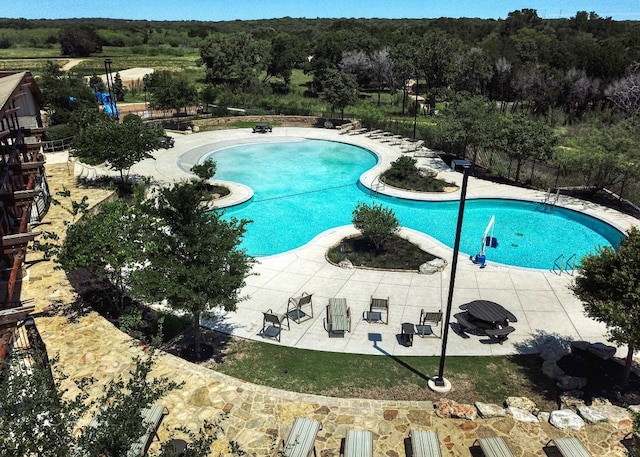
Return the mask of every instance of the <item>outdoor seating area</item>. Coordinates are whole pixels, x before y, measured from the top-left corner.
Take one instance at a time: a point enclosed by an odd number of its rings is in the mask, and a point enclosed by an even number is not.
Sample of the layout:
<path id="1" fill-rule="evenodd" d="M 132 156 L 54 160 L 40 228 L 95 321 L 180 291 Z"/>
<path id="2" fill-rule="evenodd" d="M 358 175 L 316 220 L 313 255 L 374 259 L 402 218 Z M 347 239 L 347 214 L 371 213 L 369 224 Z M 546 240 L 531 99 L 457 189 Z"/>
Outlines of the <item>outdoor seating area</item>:
<path id="1" fill-rule="evenodd" d="M 485 300 L 476 300 L 460 306 L 463 311 L 454 315 L 461 333 L 469 333 L 482 336 L 488 336 L 493 340 L 501 344 L 507 339 L 509 334 L 516 330 L 508 323 L 517 322 L 517 318 L 502 306 L 494 302 Z"/>

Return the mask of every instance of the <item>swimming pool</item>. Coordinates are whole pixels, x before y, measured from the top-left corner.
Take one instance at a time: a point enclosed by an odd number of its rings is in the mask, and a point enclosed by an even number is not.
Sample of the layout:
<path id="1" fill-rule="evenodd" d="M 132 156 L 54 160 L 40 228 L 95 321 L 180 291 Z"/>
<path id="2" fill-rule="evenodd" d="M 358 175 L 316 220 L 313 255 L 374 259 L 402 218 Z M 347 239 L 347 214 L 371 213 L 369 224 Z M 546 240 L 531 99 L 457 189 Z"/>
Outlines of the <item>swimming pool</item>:
<path id="1" fill-rule="evenodd" d="M 316 140 L 287 140 L 275 143 L 246 144 L 215 151 L 204 156 L 201 160 L 211 157 L 217 164 L 216 178 L 246 184 L 254 190 L 252 200 L 225 210 L 225 218 L 232 217 L 250 219 L 242 246 L 253 256 L 269 256 L 300 247 L 325 230 L 351 223 L 352 212 L 358 202 L 381 204 L 392 209 L 403 226 L 420 231 L 451 247 L 454 243 L 459 201 L 429 202 L 401 199 L 379 195 L 371 196 L 369 191 L 357 183 L 361 174 L 375 165 L 377 160 L 372 152 L 360 147 L 335 142 Z M 469 255 L 476 255 L 481 247 L 482 235 L 491 217 L 495 215 L 494 235 L 498 240 L 498 248 L 487 248 L 487 261 L 531 268 L 550 269 L 555 258 L 562 254 L 568 257 L 575 253 L 579 258 L 601 246 L 618 244 L 623 235 L 613 227 L 588 215 L 561 208 L 548 209 L 537 203 L 497 199 L 469 199 L 466 203 L 460 250 Z"/>

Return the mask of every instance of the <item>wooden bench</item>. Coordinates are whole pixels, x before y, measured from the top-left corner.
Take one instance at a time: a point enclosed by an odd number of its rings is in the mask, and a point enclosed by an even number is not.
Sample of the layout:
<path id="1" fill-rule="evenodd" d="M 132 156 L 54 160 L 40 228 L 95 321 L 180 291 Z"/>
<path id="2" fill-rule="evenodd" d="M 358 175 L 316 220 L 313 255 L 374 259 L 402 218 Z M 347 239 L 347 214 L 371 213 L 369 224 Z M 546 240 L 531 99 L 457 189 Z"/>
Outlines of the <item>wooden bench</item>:
<path id="1" fill-rule="evenodd" d="M 441 450 L 437 432 L 433 431 L 415 430 L 410 430 L 410 437 L 413 457 L 442 457 Z"/>
<path id="2" fill-rule="evenodd" d="M 474 324 L 468 319 L 468 314 L 466 312 L 458 313 L 453 316 L 457 321 L 461 331 L 463 332 L 470 331 L 475 331 L 478 327 Z"/>
<path id="3" fill-rule="evenodd" d="M 587 450 L 579 439 L 572 437 L 566 438 L 552 438 L 547 444 L 553 442 L 560 453 L 564 457 L 592 457 L 592 454 Z"/>
<path id="4" fill-rule="evenodd" d="M 513 457 L 513 455 L 506 443 L 502 437 L 491 437 L 487 438 L 478 438 L 477 441 L 485 457 Z"/>
<path id="5" fill-rule="evenodd" d="M 489 329 L 485 330 L 485 334 L 493 338 L 497 338 L 500 344 L 506 340 L 509 334 L 515 331 L 515 327 L 510 326 L 494 329 Z"/>
<path id="6" fill-rule="evenodd" d="M 348 429 L 346 434 L 344 448 L 344 457 L 373 457 L 373 435 L 371 431 L 365 430 L 356 430 Z"/>

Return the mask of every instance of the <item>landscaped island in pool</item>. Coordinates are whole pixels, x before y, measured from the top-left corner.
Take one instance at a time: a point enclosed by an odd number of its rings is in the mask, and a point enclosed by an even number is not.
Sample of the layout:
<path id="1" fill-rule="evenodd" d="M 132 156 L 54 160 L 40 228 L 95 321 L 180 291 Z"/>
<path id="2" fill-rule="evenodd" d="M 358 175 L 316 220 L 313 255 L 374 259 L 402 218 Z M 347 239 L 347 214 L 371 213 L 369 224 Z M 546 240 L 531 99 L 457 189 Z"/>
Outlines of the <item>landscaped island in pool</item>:
<path id="1" fill-rule="evenodd" d="M 215 178 L 246 184 L 254 190 L 253 198 L 246 203 L 225 209 L 225 218 L 232 217 L 250 219 L 243 245 L 252 256 L 266 256 L 280 253 L 300 247 L 325 230 L 351 223 L 353 210 L 358 202 L 381 204 L 394 210 L 402 226 L 422 232 L 451 247 L 454 242 L 459 201 L 429 202 L 374 195 L 358 183 L 359 176 L 376 164 L 376 156 L 366 149 L 337 142 L 313 140 L 283 140 L 278 142 L 264 142 L 220 149 L 204 156 L 201 160 L 211 157 L 218 164 Z M 623 234 L 611 226 L 593 217 L 567 209 L 546 207 L 538 203 L 498 199 L 469 199 L 466 204 L 460 251 L 471 256 L 477 254 L 482 244 L 482 235 L 491 217 L 495 216 L 494 237 L 498 239 L 498 248 L 487 250 L 487 261 L 529 268 L 551 269 L 556 258 L 563 253 L 566 258 L 574 254 L 579 258 L 586 254 L 595 252 L 598 246 L 617 246 Z"/>

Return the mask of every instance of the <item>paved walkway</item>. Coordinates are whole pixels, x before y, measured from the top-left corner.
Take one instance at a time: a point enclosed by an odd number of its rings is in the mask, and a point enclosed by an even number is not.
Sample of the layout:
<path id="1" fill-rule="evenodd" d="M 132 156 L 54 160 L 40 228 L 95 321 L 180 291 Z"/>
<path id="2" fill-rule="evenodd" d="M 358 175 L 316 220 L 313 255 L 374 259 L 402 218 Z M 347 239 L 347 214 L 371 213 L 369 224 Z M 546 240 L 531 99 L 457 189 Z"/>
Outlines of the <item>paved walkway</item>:
<path id="1" fill-rule="evenodd" d="M 472 421 L 438 419 L 428 402 L 402 402 L 328 398 L 287 392 L 249 384 L 163 354 L 153 373 L 186 382 L 184 388 L 164 398 L 171 412 L 163 424 L 169 427 L 181 425 L 196 431 L 204 419 L 213 420 L 222 413 L 229 414 L 223 423 L 226 438 L 238 441 L 243 449 L 260 456 L 272 454 L 277 435 L 283 436 L 296 416 L 307 416 L 323 421 L 317 444 L 320 456 L 337 456 L 347 427 L 369 429 L 375 433 L 375 457 L 405 455 L 405 439 L 411 427 L 437 429 L 447 455 L 469 455 L 476 437 L 497 435 L 505 436 L 515 456 L 544 456 L 543 446 L 553 436 L 579 436 L 595 455 L 625 456 L 620 440 L 628 430 L 605 423 L 567 434 L 548 425 L 517 422 L 511 417 Z M 430 276 L 405 273 L 345 270 L 329 265 L 323 258 L 325 249 L 353 229 L 341 227 L 321 235 L 306 246 L 290 253 L 260 259 L 256 269 L 261 275 L 250 277 L 245 292 L 252 297 L 223 318 L 222 324 L 236 335 L 257 339 L 263 310 L 269 307 L 282 310 L 288 297 L 305 290 L 314 293 L 315 318 L 302 324 L 292 324 L 292 330 L 284 334 L 282 344 L 308 348 L 376 354 L 372 339 L 386 352 L 396 354 L 428 355 L 440 353 L 440 338 L 417 338 L 412 349 L 398 345 L 395 336 L 403 320 L 416 321 L 420 307 L 439 309 L 446 301 L 449 271 Z M 566 286 L 570 278 L 546 272 L 498 266 L 480 270 L 460 259 L 453 306 L 478 297 L 514 305 L 509 307 L 519 318 L 517 330 L 505 345 L 481 344 L 475 336 L 466 340 L 453 333 L 449 337 L 448 354 L 497 354 L 529 351 L 543 330 L 574 339 L 602 340 L 604 328 L 584 317 L 580 306 Z M 100 380 L 91 393 L 96 396 L 110 379 L 131 370 L 131 356 L 139 351 L 127 337 L 93 312 L 74 323 L 59 315 L 39 317 L 37 323 L 51 354 L 60 354 L 60 365 L 70 378 L 64 384 L 74 392 L 74 381 L 91 374 Z M 397 149 L 360 136 L 340 135 L 330 130 L 279 128 L 271 135 L 258 137 L 243 129 L 177 136 L 175 149 L 158 151 L 157 161 L 144 161 L 133 170 L 164 183 L 185 177 L 192 163 L 215 142 L 262 141 L 279 135 L 340 140 L 368 147 L 380 156 L 382 167 L 400 154 Z M 34 298 L 39 311 L 46 311 L 54 303 L 70 303 L 75 295 L 63 274 L 46 261 L 32 265 L 23 298 Z M 347 296 L 354 316 L 354 329 L 343 338 L 328 338 L 322 327 L 323 308 L 329 296 Z M 391 295 L 392 309 L 389 325 L 367 324 L 357 319 L 371 294 Z M 469 196 L 516 196 L 539 199 L 542 195 L 473 180 L 469 186 Z M 74 175 L 66 172 L 66 164 L 53 165 L 56 158 L 51 156 L 47 170 L 52 189 L 74 188 Z M 606 218 L 622 229 L 635 221 L 620 214 L 594 205 L 566 200 L 562 204 L 583 206 L 586 211 Z M 410 236 L 450 262 L 451 250 L 420 234 L 410 232 Z M 48 218 L 51 230 L 62 233 L 65 212 L 53 206 Z M 103 191 L 83 188 L 93 204 L 106 196 Z M 444 179 L 459 180 L 459 174 L 443 170 Z M 76 163 L 76 174 L 86 170 Z M 168 437 L 164 425 L 159 437 Z M 363 180 L 372 179 L 373 170 Z"/>

